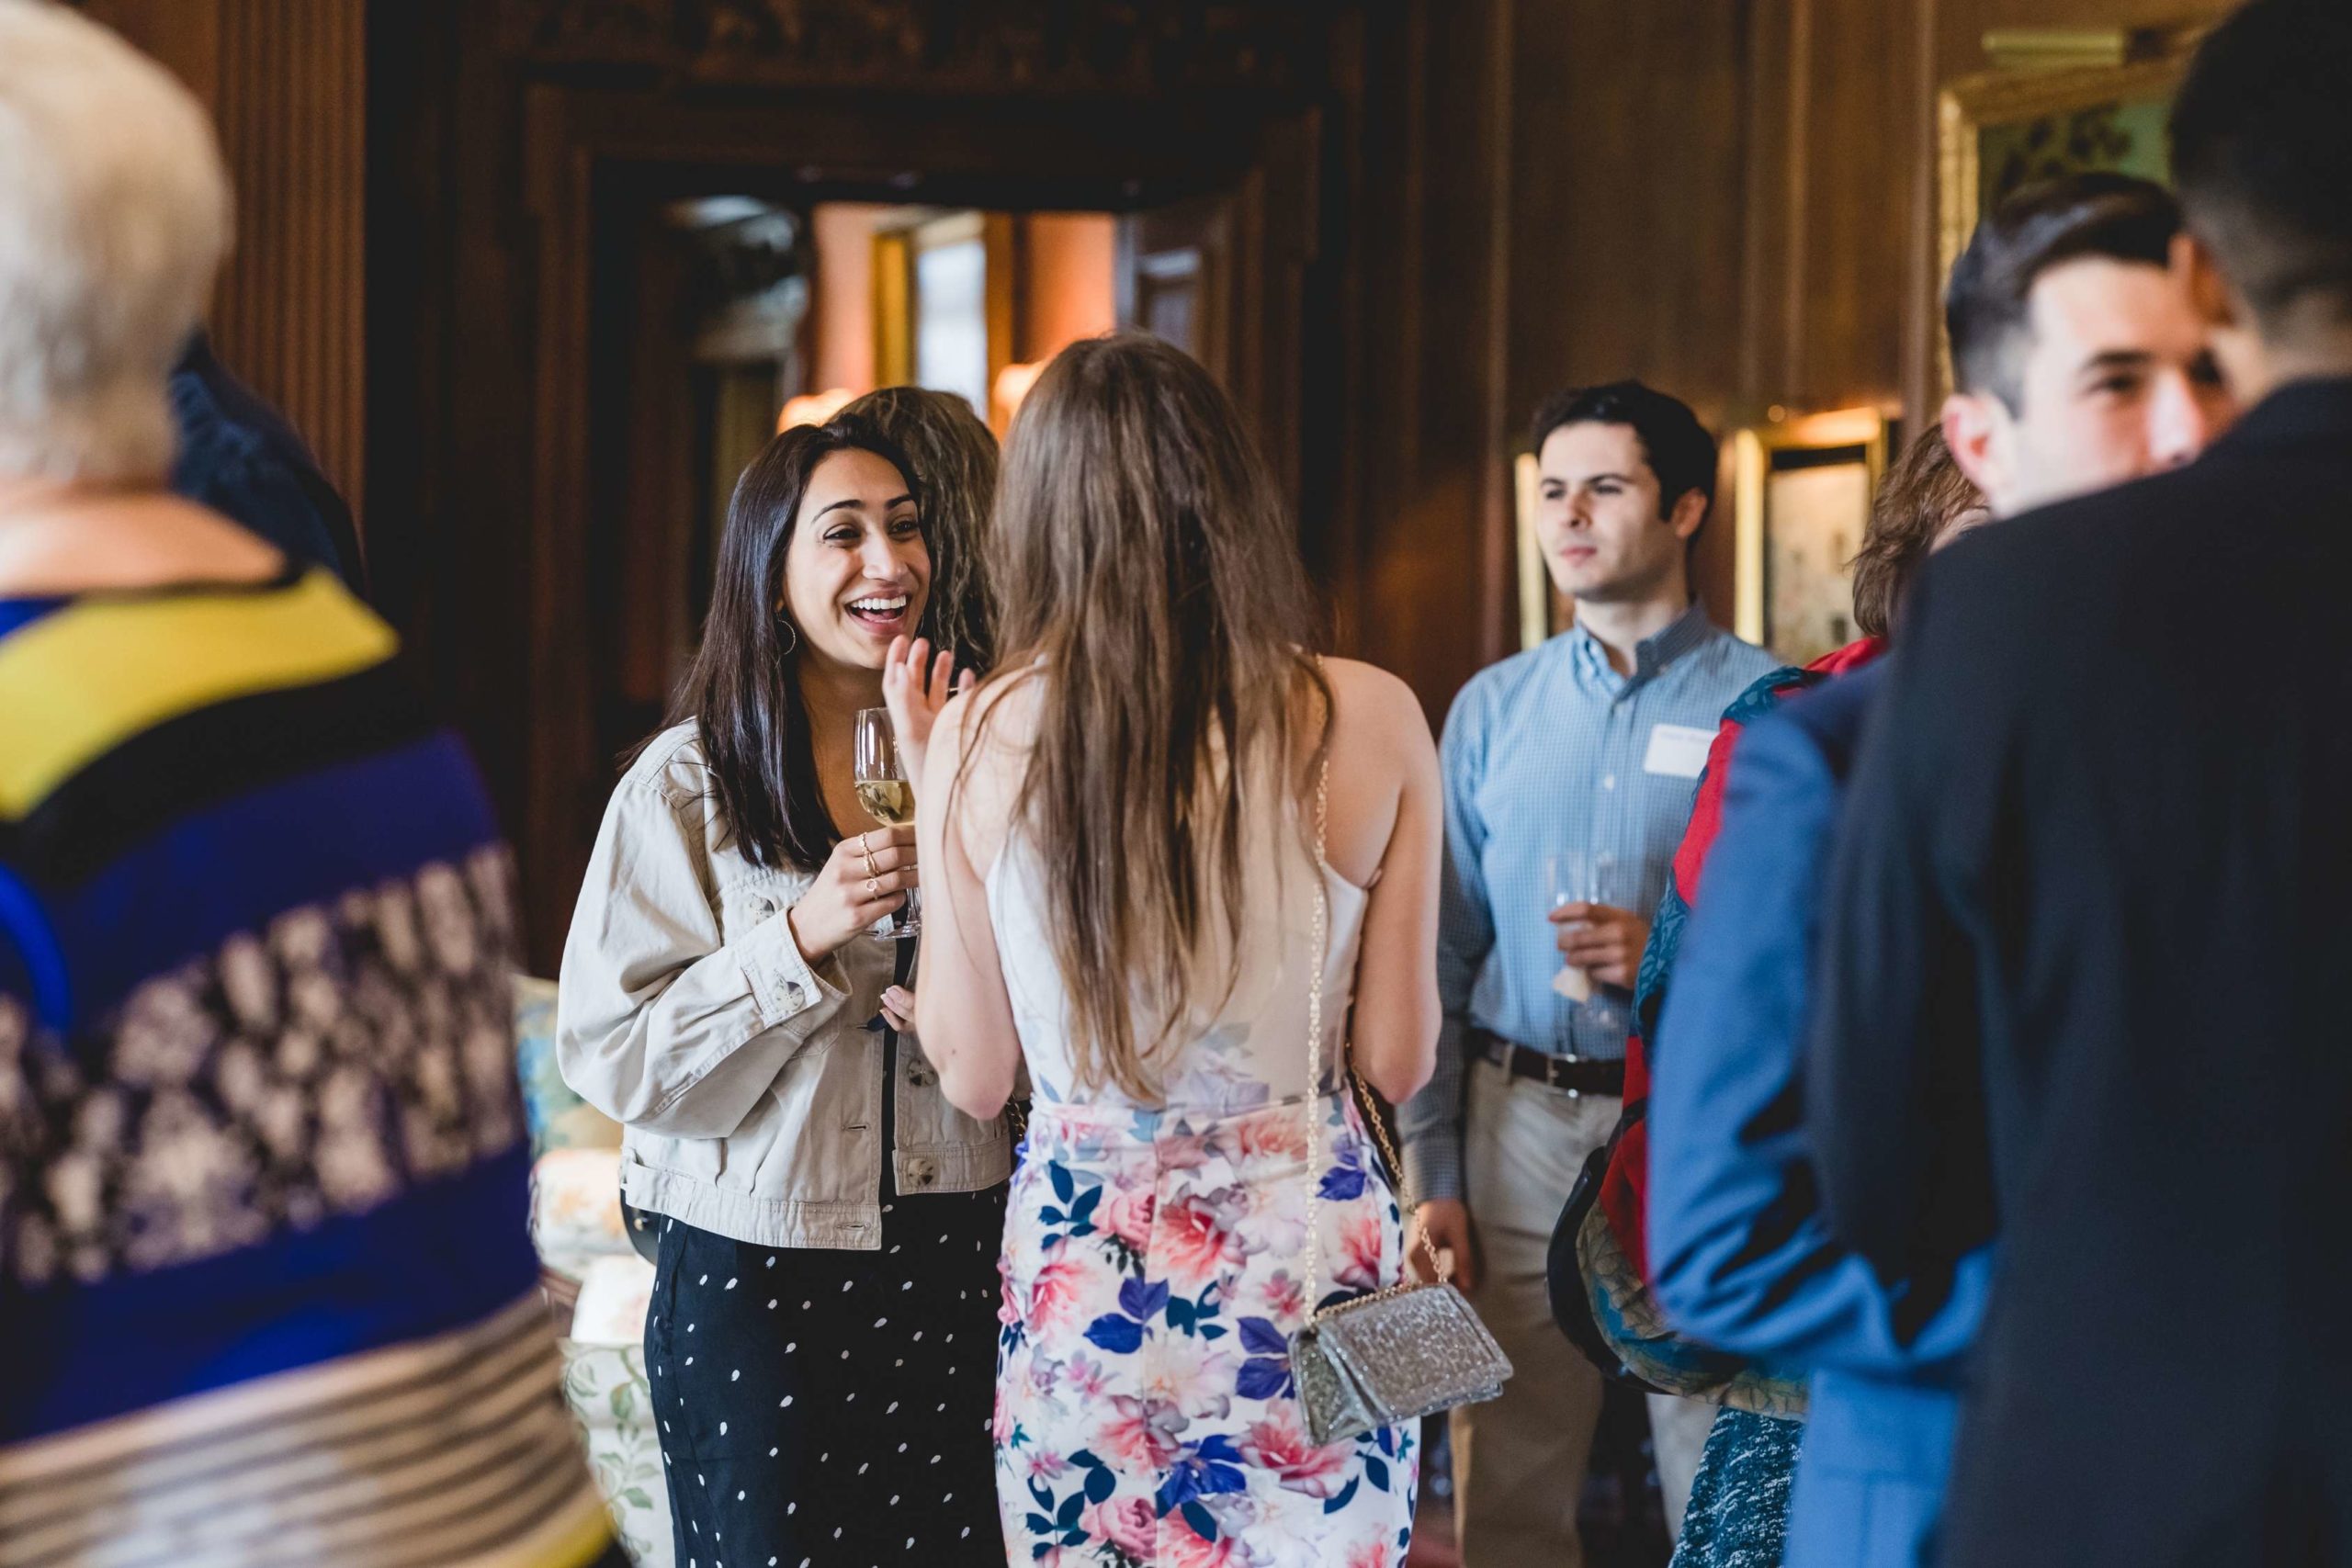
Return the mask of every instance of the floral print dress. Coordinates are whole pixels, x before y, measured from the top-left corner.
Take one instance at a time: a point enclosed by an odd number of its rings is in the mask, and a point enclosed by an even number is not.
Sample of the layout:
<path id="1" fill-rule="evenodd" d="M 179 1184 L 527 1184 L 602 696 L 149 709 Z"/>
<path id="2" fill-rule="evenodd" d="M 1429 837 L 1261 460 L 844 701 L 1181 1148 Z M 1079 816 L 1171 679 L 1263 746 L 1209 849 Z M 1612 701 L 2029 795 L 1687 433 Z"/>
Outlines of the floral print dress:
<path id="1" fill-rule="evenodd" d="M 1250 863 L 1286 867 L 1253 888 L 1238 981 L 1218 1019 L 1170 1057 L 1165 1107 L 1078 1096 L 1063 1041 L 1064 997 L 1035 914 L 1035 861 L 1017 840 L 989 876 L 990 906 L 1037 1100 L 1012 1189 L 1004 1253 L 995 1432 L 998 1492 L 1009 1562 L 1077 1568 L 1401 1568 L 1408 1542 L 1419 1467 L 1414 1433 L 1396 1427 L 1327 1447 L 1307 1438 L 1286 1351 L 1310 1304 L 1305 1270 L 1311 1181 L 1318 1191 L 1322 1299 L 1343 1300 L 1397 1281 L 1403 1262 L 1398 1206 L 1353 1105 L 1343 1094 L 1308 1092 L 1306 1036 L 1313 864 L 1294 837 L 1271 835 Z M 1324 1006 L 1326 1019 L 1346 1018 L 1364 903 L 1363 891 L 1323 872 L 1331 916 Z M 1321 1169 L 1308 1170 L 1308 1115 L 1323 1119 Z"/>

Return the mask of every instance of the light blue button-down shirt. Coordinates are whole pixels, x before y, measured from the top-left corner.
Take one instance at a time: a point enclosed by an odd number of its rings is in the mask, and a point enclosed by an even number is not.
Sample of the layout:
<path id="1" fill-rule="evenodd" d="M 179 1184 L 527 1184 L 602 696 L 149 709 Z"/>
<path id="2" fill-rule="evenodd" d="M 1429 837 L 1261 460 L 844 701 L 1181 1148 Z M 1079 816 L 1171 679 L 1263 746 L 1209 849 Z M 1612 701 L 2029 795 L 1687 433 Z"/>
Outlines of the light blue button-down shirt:
<path id="1" fill-rule="evenodd" d="M 1562 891 L 1581 900 L 1597 876 L 1599 901 L 1646 916 L 1657 907 L 1693 803 L 1698 765 L 1725 708 L 1779 660 L 1714 627 L 1698 604 L 1637 647 L 1634 672 L 1617 674 L 1604 648 L 1581 626 L 1479 673 L 1460 694 L 1448 717 L 1442 747 L 1446 817 L 1438 976 L 1444 1017 L 1433 1080 L 1405 1107 L 1400 1122 L 1417 1198 L 1460 1198 L 1465 1036 L 1474 1027 L 1538 1050 L 1607 1059 L 1623 1056 L 1631 996 L 1604 988 L 1578 1006 L 1553 989 L 1562 964 L 1550 912 L 1556 867 L 1584 874 Z"/>

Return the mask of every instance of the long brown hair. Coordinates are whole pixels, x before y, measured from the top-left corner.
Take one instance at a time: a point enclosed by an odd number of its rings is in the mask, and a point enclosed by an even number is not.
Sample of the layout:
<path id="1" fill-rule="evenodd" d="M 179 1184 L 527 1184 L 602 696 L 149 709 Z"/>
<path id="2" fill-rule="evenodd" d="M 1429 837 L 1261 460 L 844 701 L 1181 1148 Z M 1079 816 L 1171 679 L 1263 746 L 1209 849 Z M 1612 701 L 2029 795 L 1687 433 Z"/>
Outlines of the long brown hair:
<path id="1" fill-rule="evenodd" d="M 1860 548 L 1852 563 L 1852 591 L 1857 626 L 1867 637 L 1889 637 L 1909 585 L 1942 532 L 1969 509 L 1983 504 L 1981 494 L 1958 468 L 1939 423 L 1929 425 L 1907 446 L 1880 483 Z"/>
<path id="2" fill-rule="evenodd" d="M 1125 334 L 1074 344 L 1050 363 L 1027 398 L 1009 436 L 989 564 L 1009 683 L 1036 687 L 1035 729 L 1012 813 L 1046 855 L 1045 925 L 1070 999 L 1071 1052 L 1081 1086 L 1155 1101 L 1160 1094 L 1154 1056 L 1193 1013 L 1205 954 L 1220 933 L 1232 952 L 1241 931 L 1246 790 L 1267 778 L 1295 786 L 1301 742 L 1314 735 L 1310 765 L 1320 757 L 1330 694 L 1316 661 L 1313 603 L 1297 548 L 1270 475 L 1230 400 L 1197 363 L 1154 337 Z M 1137 1005 L 1153 1024 L 1138 1039 Z M 983 708 L 980 734 L 1001 703 Z"/>

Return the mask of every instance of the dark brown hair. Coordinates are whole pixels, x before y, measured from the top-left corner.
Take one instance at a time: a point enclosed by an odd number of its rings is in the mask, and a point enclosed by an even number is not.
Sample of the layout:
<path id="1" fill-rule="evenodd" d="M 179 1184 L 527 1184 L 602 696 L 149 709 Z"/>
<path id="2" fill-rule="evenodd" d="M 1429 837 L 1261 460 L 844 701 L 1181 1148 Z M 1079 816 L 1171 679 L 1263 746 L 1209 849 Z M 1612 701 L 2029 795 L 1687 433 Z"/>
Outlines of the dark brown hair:
<path id="1" fill-rule="evenodd" d="M 1596 387 L 1566 389 L 1549 395 L 1538 408 L 1531 426 L 1531 450 L 1540 455 L 1547 436 L 1561 427 L 1581 423 L 1618 424 L 1632 428 L 1659 484 L 1659 517 L 1669 518 L 1682 496 L 1695 490 L 1711 507 L 1717 483 L 1718 450 L 1715 440 L 1687 403 L 1636 380 L 1630 379 Z"/>
<path id="2" fill-rule="evenodd" d="M 712 602 L 696 656 L 674 694 L 666 726 L 695 722 L 725 821 L 738 852 L 757 865 L 820 865 L 839 841 L 816 773 L 809 719 L 797 676 L 801 637 L 782 609 L 785 561 L 809 482 L 822 460 L 841 451 L 860 450 L 883 457 L 906 477 L 910 466 L 898 449 L 865 422 L 839 416 L 829 424 L 795 426 L 775 435 L 741 476 L 730 501 L 716 569 Z M 930 596 L 921 629 L 929 636 L 940 596 Z"/>
<path id="3" fill-rule="evenodd" d="M 932 636 L 943 648 L 955 651 L 960 667 L 984 673 L 993 665 L 994 642 L 980 570 L 999 475 L 999 448 L 995 436 L 961 396 L 917 387 L 893 387 L 869 393 L 843 408 L 841 418 L 863 419 L 904 454 L 912 469 L 905 474 L 916 493 L 931 556 Z"/>
<path id="4" fill-rule="evenodd" d="M 2091 256 L 2162 267 L 2169 263 L 2170 245 L 2181 224 L 2179 207 L 2170 193 L 2150 181 L 2116 173 L 2096 172 L 2069 175 L 2026 187 L 2007 198 L 1978 225 L 1947 281 L 1945 313 L 1955 381 L 1962 391 L 1993 394 L 2019 414 L 2022 394 L 2020 344 L 2030 334 L 2030 292 L 2043 273 L 2066 262 Z"/>
<path id="5" fill-rule="evenodd" d="M 2202 43 L 2174 104 L 2170 127 L 2173 171 L 2196 230 L 2255 312 L 2260 331 L 2272 339 L 2292 335 L 2302 311 L 2325 323 L 2352 323 L 2352 10 L 2340 0 L 2254 0 L 2221 24 Z"/>
<path id="6" fill-rule="evenodd" d="M 1889 637 L 1908 586 L 1945 528 L 1971 508 L 1984 504 L 1982 495 L 1959 468 L 1939 425 L 1931 425 L 1907 446 L 1880 483 L 1860 548 L 1852 564 L 1852 589 L 1856 625 L 1867 637 Z"/>
<path id="7" fill-rule="evenodd" d="M 1313 603 L 1296 545 L 1269 472 L 1227 396 L 1193 360 L 1155 337 L 1125 334 L 1075 344 L 1051 361 L 1024 403 L 1009 437 L 989 564 L 1009 682 L 1036 688 L 1036 726 L 1016 798 L 1015 819 L 1051 855 L 1044 923 L 1070 998 L 1073 1052 L 1080 1083 L 1152 1100 L 1160 1093 L 1153 1057 L 1190 1015 L 1216 920 L 1228 939 L 1241 931 L 1246 791 L 1271 779 L 1297 786 L 1293 760 L 1329 711 L 1329 693 L 1316 661 Z M 988 703 L 967 756 L 976 750 L 1001 702 Z M 1136 1008 L 1158 1022 L 1138 1039 Z"/>

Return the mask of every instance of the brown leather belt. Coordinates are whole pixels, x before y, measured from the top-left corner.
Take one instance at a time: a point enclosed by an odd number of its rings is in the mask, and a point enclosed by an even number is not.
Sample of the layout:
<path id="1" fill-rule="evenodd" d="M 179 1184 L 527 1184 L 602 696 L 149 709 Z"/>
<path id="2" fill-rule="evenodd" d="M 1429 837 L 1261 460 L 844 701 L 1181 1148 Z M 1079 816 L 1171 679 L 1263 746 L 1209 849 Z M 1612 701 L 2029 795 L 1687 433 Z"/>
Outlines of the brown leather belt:
<path id="1" fill-rule="evenodd" d="M 1470 1037 L 1474 1052 L 1483 1059 L 1501 1066 L 1514 1077 L 1531 1078 L 1575 1096 L 1589 1095 L 1623 1097 L 1625 1067 L 1623 1059 L 1601 1060 L 1533 1051 L 1484 1031 L 1473 1031 Z"/>

